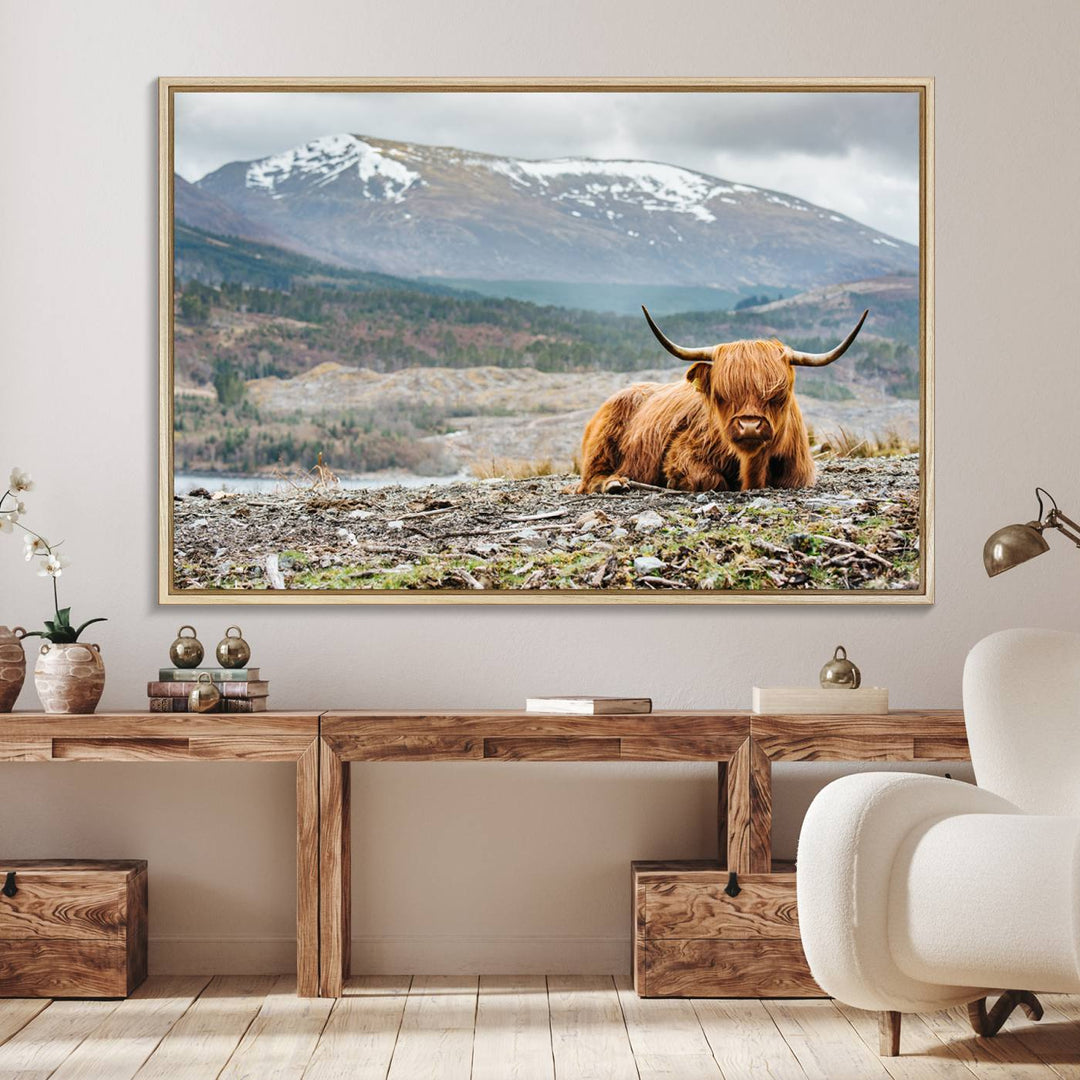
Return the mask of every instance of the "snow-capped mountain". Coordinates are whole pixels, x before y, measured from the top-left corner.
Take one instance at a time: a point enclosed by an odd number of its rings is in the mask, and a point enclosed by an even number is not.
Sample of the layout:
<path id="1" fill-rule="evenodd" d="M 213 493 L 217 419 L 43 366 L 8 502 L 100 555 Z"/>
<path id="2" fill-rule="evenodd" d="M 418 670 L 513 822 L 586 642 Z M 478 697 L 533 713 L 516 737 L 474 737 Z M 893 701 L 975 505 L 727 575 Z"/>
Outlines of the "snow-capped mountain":
<path id="1" fill-rule="evenodd" d="M 261 237 L 349 266 L 403 276 L 693 285 L 807 287 L 917 269 L 918 249 L 834 212 L 777 191 L 727 181 L 666 163 L 572 158 L 532 161 L 339 133 L 258 160 L 230 163 L 198 181 L 196 189 L 260 231 Z M 184 221 L 185 207 L 177 200 L 177 218 Z M 205 203 L 199 224 L 207 229 Z"/>

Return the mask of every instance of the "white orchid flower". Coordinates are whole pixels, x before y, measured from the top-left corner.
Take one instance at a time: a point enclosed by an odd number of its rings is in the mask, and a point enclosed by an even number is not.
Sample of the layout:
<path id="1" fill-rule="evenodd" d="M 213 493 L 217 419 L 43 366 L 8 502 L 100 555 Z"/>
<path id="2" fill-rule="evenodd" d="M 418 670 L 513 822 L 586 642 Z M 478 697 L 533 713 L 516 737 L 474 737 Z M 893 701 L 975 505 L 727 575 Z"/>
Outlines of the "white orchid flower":
<path id="1" fill-rule="evenodd" d="M 32 534 L 28 533 L 24 535 L 24 554 L 26 561 L 31 561 L 35 556 L 44 555 L 49 551 L 49 545 L 45 538 Z"/>
<path id="2" fill-rule="evenodd" d="M 30 474 L 16 467 L 12 469 L 9 480 L 9 486 L 12 491 L 17 492 L 28 492 L 33 490 L 34 485 Z"/>
<path id="3" fill-rule="evenodd" d="M 0 534 L 11 532 L 18 515 L 14 511 L 8 512 L 0 512 Z"/>
<path id="4" fill-rule="evenodd" d="M 46 577 L 46 576 L 55 578 L 61 576 L 63 569 L 70 565 L 70 561 L 64 556 L 57 553 L 51 553 L 46 557 L 42 566 L 38 571 L 39 576 Z"/>

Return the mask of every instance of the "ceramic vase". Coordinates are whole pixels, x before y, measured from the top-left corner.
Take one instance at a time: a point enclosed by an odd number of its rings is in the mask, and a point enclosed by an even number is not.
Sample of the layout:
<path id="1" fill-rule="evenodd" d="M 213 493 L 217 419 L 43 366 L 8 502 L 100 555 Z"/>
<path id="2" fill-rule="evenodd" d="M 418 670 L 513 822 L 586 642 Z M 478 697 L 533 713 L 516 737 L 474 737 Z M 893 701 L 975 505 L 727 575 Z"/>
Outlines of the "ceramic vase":
<path id="1" fill-rule="evenodd" d="M 0 626 L 0 713 L 7 713 L 11 712 L 24 682 L 26 670 L 26 660 L 21 638 L 24 632 L 21 627 L 16 627 L 12 630 L 5 626 Z"/>
<path id="2" fill-rule="evenodd" d="M 41 646 L 34 669 L 35 683 L 44 712 L 55 714 L 74 714 L 93 713 L 101 697 L 105 682 L 105 668 L 98 645 L 81 643 L 57 644 L 46 641 Z"/>

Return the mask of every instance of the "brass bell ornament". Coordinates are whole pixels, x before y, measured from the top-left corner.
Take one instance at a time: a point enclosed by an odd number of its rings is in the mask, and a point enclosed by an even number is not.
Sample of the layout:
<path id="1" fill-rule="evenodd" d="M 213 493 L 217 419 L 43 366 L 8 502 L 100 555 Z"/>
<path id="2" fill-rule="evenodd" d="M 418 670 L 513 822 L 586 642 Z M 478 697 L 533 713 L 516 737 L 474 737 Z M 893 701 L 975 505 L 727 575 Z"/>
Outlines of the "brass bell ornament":
<path id="1" fill-rule="evenodd" d="M 188 625 L 180 627 L 176 638 L 169 648 L 169 655 L 174 665 L 179 668 L 196 668 L 204 658 L 204 647 L 197 638 L 195 627 Z M 190 631 L 190 635 L 185 635 L 184 631 Z"/>
<path id="2" fill-rule="evenodd" d="M 221 695 L 208 672 L 201 672 L 188 695 L 188 708 L 190 712 L 201 713 L 210 712 L 218 706 L 221 700 Z"/>
<path id="3" fill-rule="evenodd" d="M 861 683 L 861 673 L 858 667 L 851 661 L 847 657 L 846 649 L 841 645 L 836 647 L 833 658 L 824 665 L 820 673 L 820 685 L 824 688 L 849 689 L 858 689 Z"/>
<path id="4" fill-rule="evenodd" d="M 221 667 L 233 669 L 244 667 L 250 658 L 251 650 L 247 642 L 243 639 L 241 629 L 237 626 L 229 626 L 225 632 L 225 636 L 218 644 L 216 650 L 216 656 Z"/>

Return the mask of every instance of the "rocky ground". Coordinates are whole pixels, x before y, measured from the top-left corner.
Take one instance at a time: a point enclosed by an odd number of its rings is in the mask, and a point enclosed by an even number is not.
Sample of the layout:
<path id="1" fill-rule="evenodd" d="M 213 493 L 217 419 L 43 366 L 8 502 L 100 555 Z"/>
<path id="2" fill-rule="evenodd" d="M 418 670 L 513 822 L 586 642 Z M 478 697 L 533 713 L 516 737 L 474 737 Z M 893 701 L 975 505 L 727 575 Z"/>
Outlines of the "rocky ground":
<path id="1" fill-rule="evenodd" d="M 919 587 L 918 455 L 821 461 L 817 486 L 810 490 L 696 493 L 638 488 L 622 495 L 570 495 L 577 478 L 567 475 L 518 480 L 465 481 L 420 488 L 287 487 L 277 494 L 192 493 L 174 500 L 174 577 L 179 589 L 484 590 L 911 590 Z"/>

